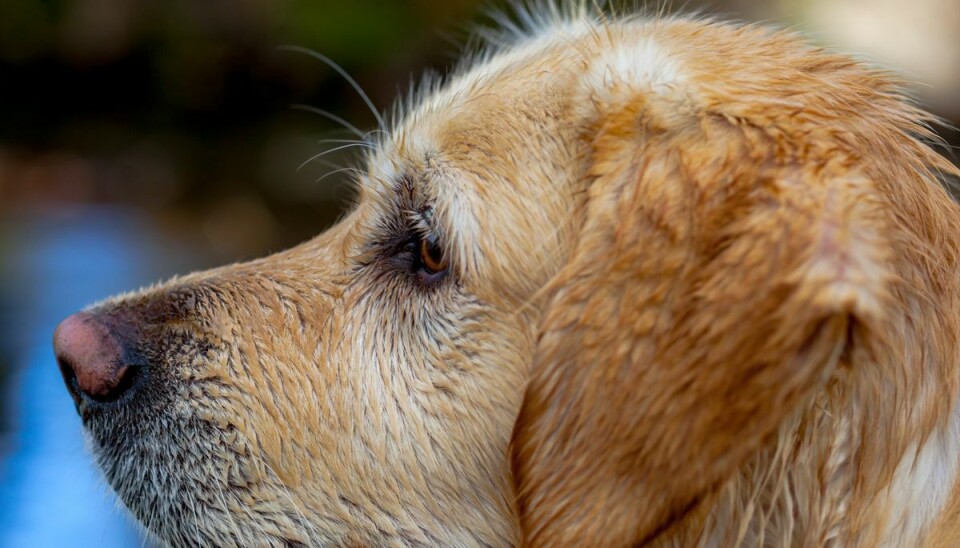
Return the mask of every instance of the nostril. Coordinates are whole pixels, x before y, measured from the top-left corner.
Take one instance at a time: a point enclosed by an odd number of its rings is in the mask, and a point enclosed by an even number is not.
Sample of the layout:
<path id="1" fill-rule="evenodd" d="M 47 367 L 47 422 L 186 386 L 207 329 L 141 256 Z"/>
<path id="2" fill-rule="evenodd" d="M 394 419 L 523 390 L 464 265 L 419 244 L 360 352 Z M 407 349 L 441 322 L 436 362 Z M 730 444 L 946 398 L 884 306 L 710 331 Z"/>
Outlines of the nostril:
<path id="1" fill-rule="evenodd" d="M 98 402 L 105 403 L 117 400 L 132 386 L 136 375 L 135 368 L 124 363 L 125 350 L 118 338 L 112 333 L 110 328 L 89 313 L 79 313 L 65 319 L 57 329 L 54 335 L 54 348 L 59 368 L 68 390 L 78 403 L 82 395 Z"/>
<path id="2" fill-rule="evenodd" d="M 57 356 L 57 363 L 62 376 L 68 391 L 75 401 L 77 401 L 80 395 L 76 376 L 72 366 L 64 356 Z"/>
<path id="3" fill-rule="evenodd" d="M 98 393 L 88 393 L 87 395 L 96 401 L 103 403 L 108 403 L 117 400 L 126 394 L 133 385 L 141 368 L 128 366 L 123 366 L 118 370 L 114 385 L 105 391 Z"/>

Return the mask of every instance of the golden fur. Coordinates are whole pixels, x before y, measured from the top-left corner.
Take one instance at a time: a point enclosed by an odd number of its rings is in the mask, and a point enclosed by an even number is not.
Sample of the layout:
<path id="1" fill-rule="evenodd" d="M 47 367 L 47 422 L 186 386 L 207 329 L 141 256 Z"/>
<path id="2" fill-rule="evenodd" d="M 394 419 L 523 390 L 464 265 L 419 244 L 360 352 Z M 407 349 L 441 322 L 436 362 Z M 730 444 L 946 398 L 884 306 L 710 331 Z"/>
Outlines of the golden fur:
<path id="1" fill-rule="evenodd" d="M 134 515 L 156 536 L 175 545 L 364 545 L 697 546 L 960 546 L 960 409 L 960 276 L 960 211 L 939 180 L 958 171 L 928 146 L 930 117 L 907 102 L 889 74 L 808 45 L 792 33 L 683 18 L 604 18 L 574 8 L 564 15 L 546 7 L 444 82 L 427 83 L 368 156 L 355 209 L 329 231 L 291 250 L 257 261 L 195 274 L 99 304 L 94 312 L 135 327 L 149 362 L 148 403 L 98 412 L 79 404 L 96 457 L 108 480 Z M 437 239 L 450 265 L 445 275 L 428 280 L 410 268 L 416 252 L 397 244 L 412 233 Z"/>

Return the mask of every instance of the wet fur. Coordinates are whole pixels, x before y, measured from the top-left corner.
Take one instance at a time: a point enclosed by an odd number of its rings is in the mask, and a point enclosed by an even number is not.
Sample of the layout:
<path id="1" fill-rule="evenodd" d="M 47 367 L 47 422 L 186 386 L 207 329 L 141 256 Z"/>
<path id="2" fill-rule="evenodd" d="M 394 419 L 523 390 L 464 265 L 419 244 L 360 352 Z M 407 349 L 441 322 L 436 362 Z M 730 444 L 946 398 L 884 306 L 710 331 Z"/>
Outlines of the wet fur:
<path id="1" fill-rule="evenodd" d="M 960 543 L 958 372 L 960 211 L 940 182 L 958 171 L 928 146 L 930 117 L 906 100 L 891 75 L 809 45 L 792 33 L 692 19 L 599 16 L 586 9 L 528 11 L 446 80 L 429 81 L 400 109 L 358 176 L 359 203 L 337 226 L 301 246 L 261 260 L 192 275 L 99 304 L 97 312 L 132 331 L 148 397 L 105 413 L 80 405 L 94 453 L 108 481 L 146 529 L 173 545 L 633 545 L 770 545 L 951 546 Z M 432 285 L 410 275 L 395 243 L 412 229 L 437 233 L 452 264 L 446 277 Z"/>

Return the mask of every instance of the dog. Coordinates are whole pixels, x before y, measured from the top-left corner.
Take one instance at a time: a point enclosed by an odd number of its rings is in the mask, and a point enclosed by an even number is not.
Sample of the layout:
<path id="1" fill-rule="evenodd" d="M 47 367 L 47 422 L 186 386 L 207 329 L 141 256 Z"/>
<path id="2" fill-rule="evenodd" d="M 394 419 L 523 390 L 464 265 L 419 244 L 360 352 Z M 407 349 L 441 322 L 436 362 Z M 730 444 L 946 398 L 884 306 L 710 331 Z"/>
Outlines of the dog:
<path id="1" fill-rule="evenodd" d="M 911 104 L 892 75 L 808 44 L 794 33 L 687 17 L 608 16 L 574 6 L 532 10 L 442 81 L 429 81 L 411 96 L 365 158 L 356 205 L 339 223 L 311 241 L 267 258 L 193 274 L 97 304 L 64 320 L 54 335 L 55 354 L 101 471 L 130 512 L 153 535 L 170 545 L 695 546 L 960 546 L 960 210 L 943 185 L 959 171 L 932 148 L 934 118 Z"/>

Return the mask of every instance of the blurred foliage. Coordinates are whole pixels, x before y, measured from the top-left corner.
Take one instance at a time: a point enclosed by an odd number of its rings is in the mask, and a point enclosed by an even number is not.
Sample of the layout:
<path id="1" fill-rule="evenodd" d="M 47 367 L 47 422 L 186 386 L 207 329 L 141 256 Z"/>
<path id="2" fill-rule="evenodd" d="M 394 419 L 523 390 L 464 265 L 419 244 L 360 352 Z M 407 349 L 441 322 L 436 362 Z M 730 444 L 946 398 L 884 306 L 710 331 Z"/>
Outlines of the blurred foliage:
<path id="1" fill-rule="evenodd" d="M 276 49 L 284 43 L 309 48 L 332 58 L 355 77 L 381 111 L 387 109 L 400 91 L 427 66 L 442 69 L 449 65 L 481 11 L 505 3 L 476 0 L 166 0 L 4 0 L 0 20 L 0 137 L 0 215 L 30 215 L 94 202 L 129 205 L 156 217 L 167 229 L 194 236 L 218 261 L 247 257 L 290 245 L 317 232 L 334 219 L 352 193 L 344 175 L 324 176 L 356 156 L 356 150 L 345 150 L 299 168 L 302 162 L 331 145 L 317 142 L 324 137 L 351 138 L 343 129 L 323 117 L 289 108 L 296 103 L 310 104 L 336 113 L 364 130 L 374 128 L 374 118 L 348 83 L 331 68 L 306 55 Z M 806 0 L 777 1 L 717 0 L 710 6 L 747 19 L 796 12 Z"/>
<path id="2" fill-rule="evenodd" d="M 262 253 L 307 237 L 332 221 L 351 192 L 341 177 L 314 181 L 355 155 L 349 150 L 298 170 L 300 163 L 326 147 L 317 141 L 324 137 L 350 137 L 327 119 L 289 107 L 298 102 L 337 112 L 364 130 L 374 127 L 374 119 L 359 97 L 334 70 L 305 55 L 276 49 L 287 43 L 324 53 L 353 75 L 382 111 L 425 65 L 443 67 L 458 51 L 436 31 L 451 28 L 473 15 L 475 1 L 467 0 L 355 1 L 185 0 L 5 0 L 0 25 L 0 104 L 9 105 L 0 120 L 0 214 L 32 214 L 52 207 L 91 202 L 126 203 L 154 214 L 172 229 L 199 234 L 223 260 Z"/>

